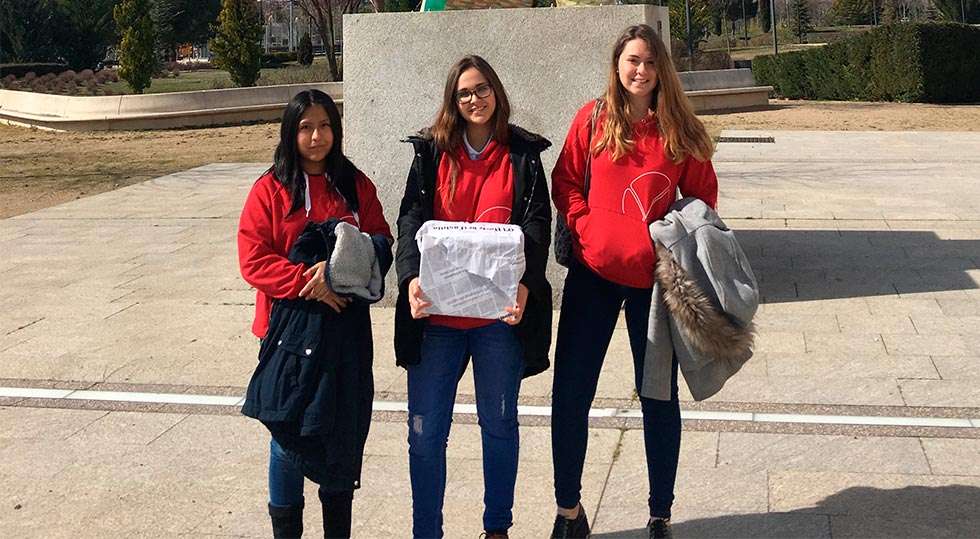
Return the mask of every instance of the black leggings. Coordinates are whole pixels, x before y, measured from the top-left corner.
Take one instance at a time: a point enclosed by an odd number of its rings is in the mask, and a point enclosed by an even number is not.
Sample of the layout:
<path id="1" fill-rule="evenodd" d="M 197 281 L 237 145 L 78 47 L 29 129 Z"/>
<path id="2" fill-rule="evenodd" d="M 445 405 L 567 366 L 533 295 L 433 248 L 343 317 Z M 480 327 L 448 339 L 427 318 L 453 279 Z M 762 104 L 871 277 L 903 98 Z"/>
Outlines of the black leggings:
<path id="1" fill-rule="evenodd" d="M 588 414 L 597 389 L 599 375 L 621 309 L 625 303 L 626 322 L 634 363 L 635 382 L 638 392 L 641 384 L 652 290 L 626 287 L 603 279 L 574 259 L 564 284 L 556 347 L 552 402 L 552 445 L 556 502 L 559 507 L 572 509 L 577 506 L 581 497 L 581 481 L 588 440 Z M 671 401 L 662 401 L 640 397 L 643 419 L 645 450 L 650 490 L 648 502 L 651 517 L 669 518 L 673 499 L 681 436 L 681 424 L 677 382 L 677 361 L 673 363 Z"/>

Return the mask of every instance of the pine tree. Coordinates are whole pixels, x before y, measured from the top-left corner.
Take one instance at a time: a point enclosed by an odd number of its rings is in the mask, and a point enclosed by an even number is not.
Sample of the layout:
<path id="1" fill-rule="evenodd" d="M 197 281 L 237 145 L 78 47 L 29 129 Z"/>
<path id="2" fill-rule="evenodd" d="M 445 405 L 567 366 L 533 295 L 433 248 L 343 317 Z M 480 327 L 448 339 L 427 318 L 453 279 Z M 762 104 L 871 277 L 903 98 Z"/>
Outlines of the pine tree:
<path id="1" fill-rule="evenodd" d="M 312 39 L 308 33 L 304 33 L 298 45 L 297 58 L 299 63 L 304 66 L 308 66 L 313 63 L 314 55 Z"/>
<path id="2" fill-rule="evenodd" d="M 861 25 L 870 24 L 873 22 L 871 0 L 834 0 L 830 12 L 830 17 L 836 24 L 845 25 Z"/>
<path id="3" fill-rule="evenodd" d="M 799 43 L 807 43 L 807 33 L 813 30 L 812 21 L 809 10 L 808 0 L 793 0 L 791 7 L 791 13 L 790 20 L 793 32 L 797 37 Z"/>
<path id="4" fill-rule="evenodd" d="M 229 72 L 233 83 L 241 87 L 254 86 L 260 72 L 262 51 L 261 42 L 263 27 L 254 0 L 223 0 L 218 19 L 218 24 L 212 28 L 215 35 L 209 42 L 209 46 L 214 56 L 214 63 L 219 67 Z"/>
<path id="5" fill-rule="evenodd" d="M 113 9 L 113 16 L 121 39 L 118 49 L 118 57 L 120 65 L 119 76 L 126 81 L 135 93 L 140 94 L 150 85 L 152 75 L 157 69 L 157 62 L 154 27 L 150 14 L 151 8 L 149 0 L 124 0 Z"/>

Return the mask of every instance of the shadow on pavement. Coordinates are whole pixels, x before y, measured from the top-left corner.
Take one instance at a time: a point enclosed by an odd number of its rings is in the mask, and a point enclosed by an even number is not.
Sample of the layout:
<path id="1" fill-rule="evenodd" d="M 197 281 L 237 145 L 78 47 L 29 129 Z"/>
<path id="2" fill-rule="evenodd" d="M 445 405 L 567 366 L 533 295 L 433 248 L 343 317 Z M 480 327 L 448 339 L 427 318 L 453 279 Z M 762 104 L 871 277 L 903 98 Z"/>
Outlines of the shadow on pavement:
<path id="1" fill-rule="evenodd" d="M 851 487 L 824 499 L 814 507 L 779 513 L 737 514 L 675 522 L 672 527 L 675 538 L 795 538 L 808 537 L 896 538 L 915 537 L 957 538 L 978 537 L 980 528 L 980 488 L 963 485 L 952 485 L 940 487 L 911 486 L 898 489 L 881 489 L 869 487 Z M 647 539 L 646 530 L 642 528 L 591 535 L 596 539 Z"/>
<path id="2" fill-rule="evenodd" d="M 764 302 L 769 303 L 879 296 L 976 289 L 980 286 L 968 272 L 980 268 L 980 240 L 941 239 L 935 233 L 927 231 L 883 231 L 791 230 L 738 230 L 736 236 L 746 253 L 759 280 Z"/>

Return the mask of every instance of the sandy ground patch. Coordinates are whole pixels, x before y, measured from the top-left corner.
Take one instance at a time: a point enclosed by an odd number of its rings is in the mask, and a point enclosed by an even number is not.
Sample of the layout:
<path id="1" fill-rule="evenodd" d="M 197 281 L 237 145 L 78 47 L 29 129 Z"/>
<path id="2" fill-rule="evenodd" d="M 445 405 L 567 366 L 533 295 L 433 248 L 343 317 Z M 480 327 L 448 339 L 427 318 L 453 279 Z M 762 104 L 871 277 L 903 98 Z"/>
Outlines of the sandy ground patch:
<path id="1" fill-rule="evenodd" d="M 131 132 L 60 133 L 0 125 L 0 218 L 5 218 L 213 162 L 270 162 L 278 136 L 278 123 L 233 127 Z M 797 130 L 911 130 L 980 131 L 980 105 L 949 106 L 918 104 L 786 101 L 773 100 L 767 108 L 752 111 L 703 115 L 702 119 L 714 135 L 724 129 Z"/>

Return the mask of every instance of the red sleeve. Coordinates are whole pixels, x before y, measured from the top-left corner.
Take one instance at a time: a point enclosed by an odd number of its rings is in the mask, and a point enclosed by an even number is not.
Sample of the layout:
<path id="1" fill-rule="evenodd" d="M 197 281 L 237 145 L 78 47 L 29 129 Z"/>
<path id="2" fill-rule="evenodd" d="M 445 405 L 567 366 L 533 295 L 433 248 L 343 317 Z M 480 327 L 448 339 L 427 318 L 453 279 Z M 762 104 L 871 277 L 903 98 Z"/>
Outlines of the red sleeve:
<path id="1" fill-rule="evenodd" d="M 382 206 L 378 198 L 376 187 L 366 175 L 359 173 L 357 179 L 357 193 L 359 205 L 359 220 L 360 230 L 370 235 L 381 234 L 388 238 L 390 243 L 394 242 L 389 225 L 384 216 Z"/>
<path id="2" fill-rule="evenodd" d="M 591 117 L 595 102 L 591 101 L 578 111 L 569 130 L 563 147 L 552 172 L 552 198 L 558 213 L 564 216 L 570 230 L 578 234 L 577 222 L 589 213 L 587 197 L 584 191 L 585 171 L 590 142 Z"/>
<path id="3" fill-rule="evenodd" d="M 274 232 L 276 221 L 282 218 L 281 211 L 276 211 L 271 178 L 263 178 L 256 182 L 247 198 L 241 214 L 237 239 L 240 269 L 244 280 L 261 292 L 274 298 L 296 298 L 308 279 L 302 275 L 306 268 L 303 264 L 294 264 L 287 259 L 284 253 L 276 248 Z"/>
<path id="4" fill-rule="evenodd" d="M 717 211 L 718 188 L 717 179 L 711 160 L 700 161 L 690 155 L 686 160 L 682 175 L 679 181 L 679 188 L 683 196 L 692 196 L 700 199 Z"/>

